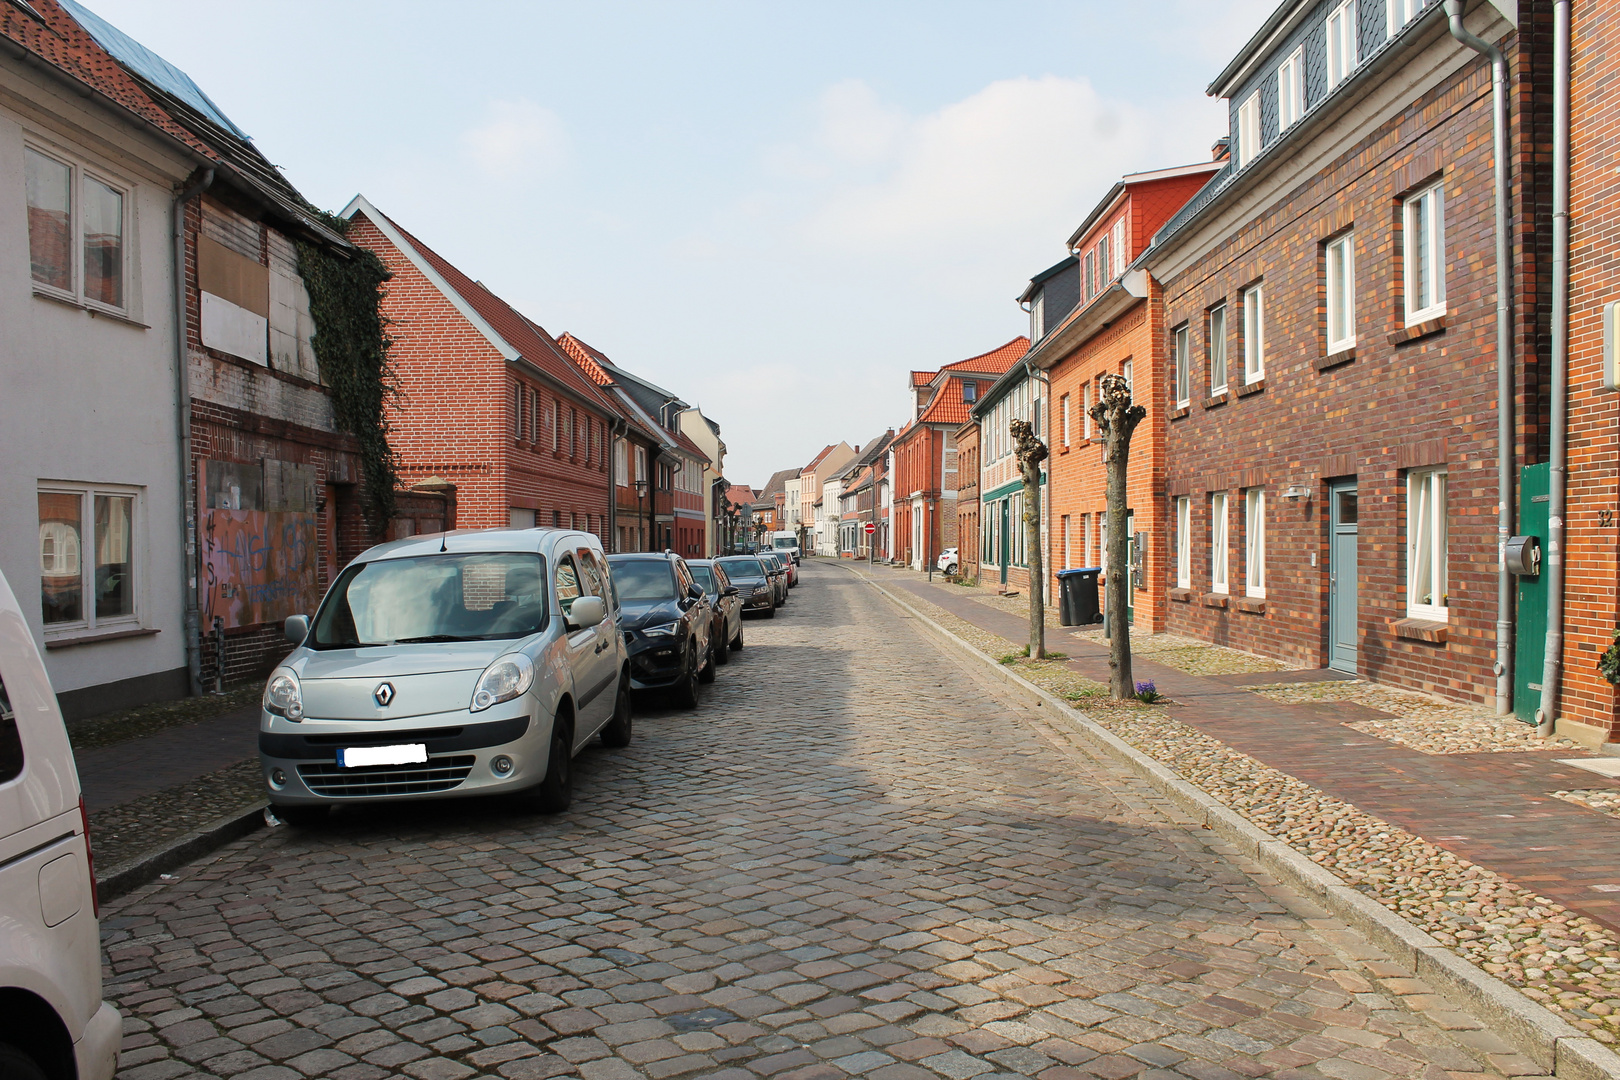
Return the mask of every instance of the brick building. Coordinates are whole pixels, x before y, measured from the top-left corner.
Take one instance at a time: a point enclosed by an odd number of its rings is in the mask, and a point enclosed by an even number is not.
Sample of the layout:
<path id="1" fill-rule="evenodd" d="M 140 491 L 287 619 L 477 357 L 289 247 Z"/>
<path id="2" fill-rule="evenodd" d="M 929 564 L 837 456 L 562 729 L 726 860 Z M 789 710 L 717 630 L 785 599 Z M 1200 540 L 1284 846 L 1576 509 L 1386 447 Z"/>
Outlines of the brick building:
<path id="1" fill-rule="evenodd" d="M 1493 700 L 1497 586 L 1496 503 L 1496 455 L 1539 454 L 1539 411 L 1520 412 L 1521 447 L 1497 445 L 1496 422 L 1490 66 L 1449 34 L 1441 6 L 1361 2 L 1284 4 L 1216 79 L 1210 90 L 1231 106 L 1231 162 L 1170 221 L 1136 264 L 1163 284 L 1163 388 L 1176 386 L 1178 366 L 1190 385 L 1149 404 L 1168 418 L 1164 495 L 1176 548 L 1152 574 L 1152 588 L 1169 596 L 1168 629 L 1307 666 L 1332 666 L 1377 681 L 1473 701 Z M 1544 296 L 1543 262 L 1530 239 L 1547 191 L 1537 144 L 1545 140 L 1548 18 L 1545 5 L 1518 5 L 1518 28 L 1484 2 L 1467 5 L 1466 26 L 1508 55 L 1514 295 Z M 1514 306 L 1517 401 L 1536 402 L 1533 358 L 1541 312 L 1535 299 Z"/>
<path id="2" fill-rule="evenodd" d="M 1102 564 L 1107 502 L 1101 443 L 1090 415 L 1103 374 L 1125 375 L 1131 381 L 1134 398 L 1148 405 L 1149 414 L 1133 435 L 1127 483 L 1127 525 L 1134 571 L 1129 607 L 1133 624 L 1153 633 L 1165 629 L 1165 591 L 1147 587 L 1164 565 L 1169 546 L 1160 493 L 1164 474 L 1166 370 L 1161 298 L 1157 283 L 1143 271 L 1127 269 L 1158 229 L 1222 167 L 1215 161 L 1130 175 L 1113 185 L 1069 238 L 1070 258 L 1033 280 L 1024 298 L 1032 310 L 1031 366 L 1046 372 L 1049 423 L 1044 434 L 1049 450 L 1046 510 L 1048 595 L 1056 596 L 1056 573 L 1064 569 Z"/>
<path id="3" fill-rule="evenodd" d="M 952 433 L 958 454 L 959 476 L 957 507 L 959 541 L 966 537 L 967 543 L 959 543 L 959 573 L 966 579 L 977 580 L 981 572 L 980 553 L 982 535 L 980 489 L 981 464 L 980 451 L 980 428 L 978 422 L 971 418 Z"/>
<path id="4" fill-rule="evenodd" d="M 393 358 L 404 395 L 391 417 L 391 439 L 406 483 L 435 475 L 456 484 L 458 525 L 475 528 L 542 525 L 583 529 L 605 536 L 608 532 L 610 435 L 626 421 L 606 391 L 587 378 L 544 330 L 457 269 L 358 195 L 345 211 L 353 241 L 377 253 L 393 275 L 383 305 L 394 341 Z"/>
<path id="5" fill-rule="evenodd" d="M 1021 335 L 993 350 L 947 365 L 935 372 L 911 372 L 910 381 L 915 403 L 915 418 L 894 436 L 892 558 L 923 570 L 947 547 L 960 546 L 955 505 L 959 484 L 959 466 L 954 434 L 968 419 L 981 391 L 987 390 L 1027 351 L 1029 339 Z"/>

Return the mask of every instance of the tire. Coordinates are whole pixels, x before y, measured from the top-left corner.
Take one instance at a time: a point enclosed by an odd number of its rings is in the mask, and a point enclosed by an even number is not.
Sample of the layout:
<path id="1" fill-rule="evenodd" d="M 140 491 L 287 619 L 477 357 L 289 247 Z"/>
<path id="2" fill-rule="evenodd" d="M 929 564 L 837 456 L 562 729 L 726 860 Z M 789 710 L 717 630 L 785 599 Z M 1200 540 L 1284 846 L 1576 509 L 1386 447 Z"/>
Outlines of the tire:
<path id="1" fill-rule="evenodd" d="M 547 770 L 541 783 L 523 792 L 520 798 L 525 808 L 539 813 L 552 814 L 566 811 L 571 803 L 572 787 L 572 759 L 570 742 L 565 727 L 560 722 L 554 724 L 548 757 Z"/>
<path id="2" fill-rule="evenodd" d="M 698 680 L 705 685 L 714 683 L 717 665 L 713 644 L 711 636 L 711 640 L 704 663 L 699 669 Z"/>
<path id="3" fill-rule="evenodd" d="M 730 651 L 741 651 L 744 647 L 744 635 L 741 618 L 739 618 L 738 630 L 735 636 L 729 644 Z"/>
<path id="4" fill-rule="evenodd" d="M 945 573 L 950 574 L 956 574 L 959 568 L 957 564 L 949 564 L 946 568 Z"/>
<path id="5" fill-rule="evenodd" d="M 680 682 L 670 690 L 670 699 L 677 708 L 684 710 L 696 709 L 698 702 L 698 675 L 696 658 L 693 654 L 689 658 L 687 667 Z"/>
<path id="6" fill-rule="evenodd" d="M 771 609 L 767 610 L 763 613 L 763 617 L 767 619 L 774 619 L 776 612 L 774 605 Z"/>
<path id="7" fill-rule="evenodd" d="M 9 1044 L 0 1043 L 0 1080 L 48 1080 L 47 1075 L 31 1057 Z"/>
<path id="8" fill-rule="evenodd" d="M 280 805 L 272 804 L 271 808 L 277 818 L 287 825 L 295 828 L 308 829 L 318 827 L 328 819 L 329 807 L 324 805 Z M 4 1072 L 0 1072 L 0 1078 L 10 1079 Z"/>
<path id="9" fill-rule="evenodd" d="M 614 712 L 610 720 L 601 730 L 600 735 L 604 745 L 611 748 L 624 748 L 631 743 L 633 731 L 632 705 L 628 677 L 622 677 L 618 686 Z"/>
<path id="10" fill-rule="evenodd" d="M 730 649 L 724 639 L 725 627 L 725 621 L 723 617 L 717 630 L 711 633 L 711 643 L 718 640 L 722 643 L 716 648 L 711 644 L 713 663 L 720 665 L 730 664 Z"/>

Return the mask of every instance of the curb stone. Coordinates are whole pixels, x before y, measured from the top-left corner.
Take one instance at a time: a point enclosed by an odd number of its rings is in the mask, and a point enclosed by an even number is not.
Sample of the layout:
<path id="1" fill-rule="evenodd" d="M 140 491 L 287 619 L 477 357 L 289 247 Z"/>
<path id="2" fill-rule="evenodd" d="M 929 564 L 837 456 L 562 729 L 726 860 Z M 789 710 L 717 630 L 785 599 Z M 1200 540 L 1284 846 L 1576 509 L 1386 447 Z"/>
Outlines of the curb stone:
<path id="1" fill-rule="evenodd" d="M 854 575 L 918 620 L 922 627 L 962 654 L 977 661 L 1039 707 L 1052 708 L 1091 743 L 1130 768 L 1185 809 L 1202 818 L 1204 825 L 1266 868 L 1282 882 L 1314 898 L 1451 1001 L 1469 1008 L 1490 1025 L 1490 1030 L 1550 1074 L 1569 1080 L 1620 1080 L 1620 1055 L 1566 1023 L 1555 1013 L 1457 955 L 1422 930 L 1292 848 L 1074 708 L 977 649 L 880 584 L 849 568 Z"/>
<path id="2" fill-rule="evenodd" d="M 263 813 L 267 803 L 261 802 L 227 815 L 176 838 L 167 844 L 132 861 L 111 869 L 97 880 L 97 904 L 104 905 L 156 879 L 162 874 L 184 865 L 264 826 Z"/>

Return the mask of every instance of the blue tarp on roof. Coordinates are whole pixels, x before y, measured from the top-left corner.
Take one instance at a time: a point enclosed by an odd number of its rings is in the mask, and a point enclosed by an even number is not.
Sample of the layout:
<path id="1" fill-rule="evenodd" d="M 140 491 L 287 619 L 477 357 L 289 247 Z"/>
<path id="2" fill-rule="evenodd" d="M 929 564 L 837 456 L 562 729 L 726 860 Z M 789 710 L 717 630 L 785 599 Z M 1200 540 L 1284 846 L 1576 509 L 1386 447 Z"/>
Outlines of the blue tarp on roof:
<path id="1" fill-rule="evenodd" d="M 144 80 L 178 98 L 227 131 L 246 141 L 250 138 L 231 122 L 187 74 L 84 7 L 75 0 L 58 0 L 59 4 L 73 17 L 98 44 L 122 64 Z"/>

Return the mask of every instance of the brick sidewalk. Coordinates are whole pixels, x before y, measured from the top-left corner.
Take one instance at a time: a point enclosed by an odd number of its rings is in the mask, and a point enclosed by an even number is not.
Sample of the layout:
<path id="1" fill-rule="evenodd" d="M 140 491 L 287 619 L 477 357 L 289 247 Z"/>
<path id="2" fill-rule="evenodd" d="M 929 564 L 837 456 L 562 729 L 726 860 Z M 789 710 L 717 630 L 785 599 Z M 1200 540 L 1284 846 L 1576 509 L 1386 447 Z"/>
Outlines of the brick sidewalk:
<path id="1" fill-rule="evenodd" d="M 1244 685 L 1298 681 L 1302 673 L 1279 672 L 1274 675 L 1198 676 L 1140 658 L 1132 666 L 1137 679 L 1152 679 L 1160 691 L 1187 707 L 1175 710 L 1175 718 L 1260 761 L 1591 918 L 1620 930 L 1620 831 L 1605 816 L 1550 796 L 1556 790 L 1617 787 L 1615 782 L 1554 760 L 1573 756 L 1570 751 L 1429 755 L 1343 726 L 1381 714 L 1350 702 L 1285 705 L 1246 691 Z M 935 585 L 880 566 L 870 572 L 887 586 L 907 592 L 1015 645 L 1028 641 L 1028 621 L 974 600 L 953 586 Z M 1086 678 L 1108 683 L 1106 648 L 1067 630 L 1048 630 L 1049 644 L 1072 657 L 1067 666 Z"/>
<path id="2" fill-rule="evenodd" d="M 107 746 L 75 751 L 75 758 L 86 808 L 93 813 L 165 790 L 257 756 L 259 707 L 255 705 L 198 722 L 170 728 L 156 733 Z"/>

